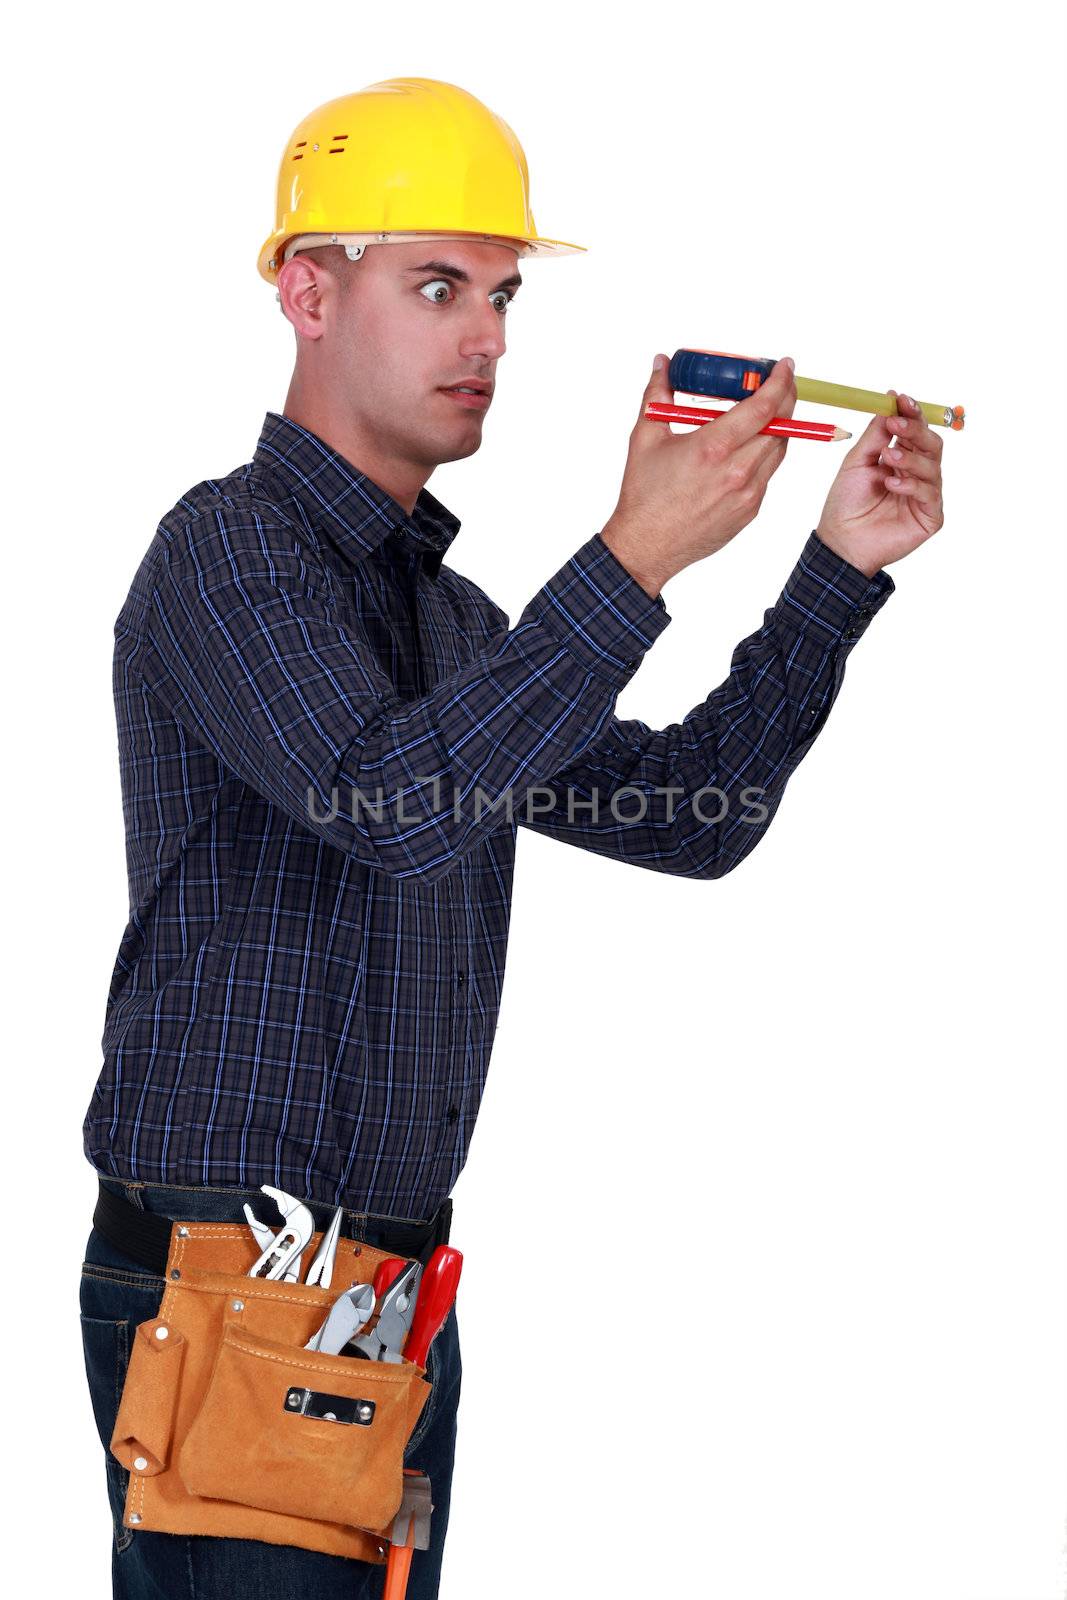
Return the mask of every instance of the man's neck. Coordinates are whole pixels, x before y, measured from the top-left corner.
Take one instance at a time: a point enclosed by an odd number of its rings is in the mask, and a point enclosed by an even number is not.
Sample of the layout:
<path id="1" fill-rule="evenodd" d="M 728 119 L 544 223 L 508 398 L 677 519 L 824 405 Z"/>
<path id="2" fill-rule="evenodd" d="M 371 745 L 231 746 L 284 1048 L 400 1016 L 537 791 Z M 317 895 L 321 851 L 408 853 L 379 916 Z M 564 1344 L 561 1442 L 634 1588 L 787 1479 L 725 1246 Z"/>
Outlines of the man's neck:
<path id="1" fill-rule="evenodd" d="M 431 474 L 417 464 L 385 456 L 357 429 L 337 422 L 336 413 L 324 399 L 299 393 L 295 384 L 290 386 L 282 414 L 321 439 L 350 464 L 393 498 L 410 517 L 419 493 Z"/>

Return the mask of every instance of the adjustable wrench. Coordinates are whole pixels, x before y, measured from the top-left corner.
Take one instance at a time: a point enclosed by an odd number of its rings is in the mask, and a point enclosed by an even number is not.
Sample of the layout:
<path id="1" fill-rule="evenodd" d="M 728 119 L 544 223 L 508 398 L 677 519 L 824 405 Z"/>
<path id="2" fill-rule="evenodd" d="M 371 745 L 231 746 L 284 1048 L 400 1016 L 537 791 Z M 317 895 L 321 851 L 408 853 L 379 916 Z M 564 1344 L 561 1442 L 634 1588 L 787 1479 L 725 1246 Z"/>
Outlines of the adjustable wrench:
<path id="1" fill-rule="evenodd" d="M 248 1273 L 252 1277 L 264 1276 L 270 1279 L 280 1279 L 292 1270 L 298 1278 L 301 1255 L 314 1233 L 314 1220 L 311 1212 L 304 1204 L 286 1192 L 268 1185 L 261 1185 L 261 1191 L 274 1201 L 284 1220 L 283 1228 L 263 1246 L 261 1254 Z M 253 1220 L 259 1225 L 253 1214 L 249 1221 L 250 1228 Z"/>
<path id="2" fill-rule="evenodd" d="M 273 1229 L 259 1221 L 251 1207 L 246 1203 L 243 1208 L 248 1226 L 262 1253 L 274 1245 L 275 1233 Z M 301 1265 L 301 1256 L 297 1255 L 282 1275 L 284 1281 L 298 1282 Z"/>

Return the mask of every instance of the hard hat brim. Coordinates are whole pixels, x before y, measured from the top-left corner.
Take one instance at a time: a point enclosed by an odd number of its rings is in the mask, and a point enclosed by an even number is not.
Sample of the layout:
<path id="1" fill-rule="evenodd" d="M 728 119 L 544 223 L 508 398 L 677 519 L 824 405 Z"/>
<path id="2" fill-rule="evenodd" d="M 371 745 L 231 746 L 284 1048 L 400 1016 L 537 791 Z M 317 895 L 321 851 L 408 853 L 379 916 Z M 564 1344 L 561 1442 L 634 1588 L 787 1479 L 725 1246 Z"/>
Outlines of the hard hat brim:
<path id="1" fill-rule="evenodd" d="M 463 239 L 504 244 L 516 250 L 520 257 L 545 256 L 559 256 L 586 252 L 587 247 L 544 237 L 514 237 L 457 230 L 424 233 L 412 230 L 383 233 L 325 233 L 313 236 L 322 244 L 339 243 L 383 244 L 413 242 L 419 239 Z M 273 284 L 287 244 L 297 236 L 290 230 L 275 230 L 264 243 L 258 257 L 259 274 Z"/>

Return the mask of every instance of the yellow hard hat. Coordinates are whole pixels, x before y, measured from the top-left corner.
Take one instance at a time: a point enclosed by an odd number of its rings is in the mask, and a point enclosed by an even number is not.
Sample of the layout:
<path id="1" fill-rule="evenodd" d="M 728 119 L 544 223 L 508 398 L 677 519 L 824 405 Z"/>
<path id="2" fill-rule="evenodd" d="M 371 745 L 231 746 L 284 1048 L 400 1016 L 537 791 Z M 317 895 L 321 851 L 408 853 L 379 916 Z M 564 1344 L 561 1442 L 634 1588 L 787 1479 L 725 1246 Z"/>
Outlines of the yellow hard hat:
<path id="1" fill-rule="evenodd" d="M 475 97 L 456 85 L 427 78 L 394 78 L 327 102 L 307 116 L 293 132 L 282 158 L 278 179 L 276 227 L 259 252 L 258 272 L 273 284 L 278 269 L 299 247 L 334 242 L 344 244 L 351 259 L 358 259 L 368 243 L 400 242 L 412 238 L 463 237 L 508 244 L 520 255 L 561 255 L 584 251 L 585 247 L 539 236 L 530 206 L 528 169 L 523 149 L 510 127 Z"/>

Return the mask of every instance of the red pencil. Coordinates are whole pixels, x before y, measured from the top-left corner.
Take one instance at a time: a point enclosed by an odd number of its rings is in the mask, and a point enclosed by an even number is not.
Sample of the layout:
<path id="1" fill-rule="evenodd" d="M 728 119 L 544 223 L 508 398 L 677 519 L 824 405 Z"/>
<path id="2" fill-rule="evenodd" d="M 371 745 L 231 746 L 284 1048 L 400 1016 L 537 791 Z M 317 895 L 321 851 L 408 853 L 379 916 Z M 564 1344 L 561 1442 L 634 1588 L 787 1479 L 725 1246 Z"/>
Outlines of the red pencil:
<path id="1" fill-rule="evenodd" d="M 778 437 L 807 439 L 827 442 L 851 438 L 851 433 L 833 424 L 793 418 L 775 418 L 760 432 Z M 653 420 L 702 425 L 710 420 L 728 414 L 724 410 L 702 407 L 688 407 L 659 402 L 652 402 L 646 407 L 645 416 Z"/>

